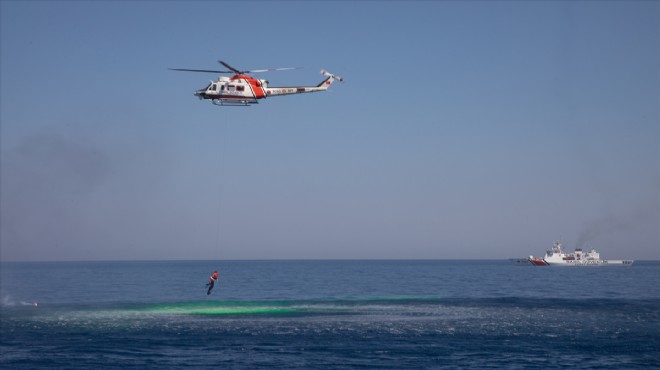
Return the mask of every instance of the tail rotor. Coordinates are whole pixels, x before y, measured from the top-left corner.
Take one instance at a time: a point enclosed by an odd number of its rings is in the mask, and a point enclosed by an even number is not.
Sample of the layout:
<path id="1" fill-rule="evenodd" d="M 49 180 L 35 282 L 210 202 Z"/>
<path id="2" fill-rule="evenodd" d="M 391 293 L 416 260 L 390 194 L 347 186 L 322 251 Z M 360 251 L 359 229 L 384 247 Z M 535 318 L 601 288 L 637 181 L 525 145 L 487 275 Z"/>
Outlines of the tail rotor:
<path id="1" fill-rule="evenodd" d="M 327 77 L 332 77 L 332 78 L 337 80 L 341 82 L 344 82 L 344 80 L 342 77 L 329 73 L 327 70 L 323 69 L 322 71 L 321 69 L 321 74 Z"/>

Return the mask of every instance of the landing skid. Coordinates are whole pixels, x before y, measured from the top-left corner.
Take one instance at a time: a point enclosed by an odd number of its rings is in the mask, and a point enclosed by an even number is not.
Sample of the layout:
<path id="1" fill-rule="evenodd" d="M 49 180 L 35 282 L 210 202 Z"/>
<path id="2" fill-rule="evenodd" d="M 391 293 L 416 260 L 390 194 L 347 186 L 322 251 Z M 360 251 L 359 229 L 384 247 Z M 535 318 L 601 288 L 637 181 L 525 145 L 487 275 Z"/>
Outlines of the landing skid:
<path id="1" fill-rule="evenodd" d="M 258 104 L 258 101 L 256 99 L 248 100 L 232 100 L 214 99 L 211 103 L 217 106 L 249 106 L 253 104 Z"/>

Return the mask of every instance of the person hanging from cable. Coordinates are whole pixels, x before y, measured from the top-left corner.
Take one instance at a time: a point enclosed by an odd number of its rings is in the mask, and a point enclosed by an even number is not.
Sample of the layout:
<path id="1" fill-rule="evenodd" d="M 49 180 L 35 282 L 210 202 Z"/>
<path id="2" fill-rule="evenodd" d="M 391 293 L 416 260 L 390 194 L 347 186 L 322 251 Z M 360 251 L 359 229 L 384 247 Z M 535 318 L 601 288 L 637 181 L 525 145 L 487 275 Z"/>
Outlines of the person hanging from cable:
<path id="1" fill-rule="evenodd" d="M 209 279 L 207 285 L 206 283 L 207 288 L 208 286 L 207 295 L 210 295 L 215 283 L 218 279 L 218 272 L 216 271 L 215 270 Z"/>

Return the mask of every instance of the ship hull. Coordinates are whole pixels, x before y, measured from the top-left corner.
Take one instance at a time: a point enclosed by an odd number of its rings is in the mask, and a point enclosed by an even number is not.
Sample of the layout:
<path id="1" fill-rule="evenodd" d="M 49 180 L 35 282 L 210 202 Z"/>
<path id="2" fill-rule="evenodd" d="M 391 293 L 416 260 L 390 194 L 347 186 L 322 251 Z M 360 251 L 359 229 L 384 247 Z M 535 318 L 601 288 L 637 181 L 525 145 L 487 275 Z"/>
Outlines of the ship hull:
<path id="1" fill-rule="evenodd" d="M 631 266 L 634 261 L 632 260 L 576 260 L 556 261 L 552 261 L 544 260 L 545 263 L 550 266 Z"/>

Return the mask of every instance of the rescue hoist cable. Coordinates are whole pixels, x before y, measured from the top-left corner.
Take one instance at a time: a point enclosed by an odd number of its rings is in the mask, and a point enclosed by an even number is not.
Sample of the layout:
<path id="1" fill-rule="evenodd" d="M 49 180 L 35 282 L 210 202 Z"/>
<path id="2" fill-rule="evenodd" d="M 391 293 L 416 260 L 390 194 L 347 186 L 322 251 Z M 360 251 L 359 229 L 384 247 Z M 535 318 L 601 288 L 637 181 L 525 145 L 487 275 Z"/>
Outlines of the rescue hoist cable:
<path id="1" fill-rule="evenodd" d="M 223 136 L 221 148 L 219 152 L 220 158 L 219 157 L 218 179 L 217 217 L 218 217 L 216 230 L 215 247 L 218 259 L 219 261 L 222 254 L 222 245 L 224 240 L 223 229 L 224 219 L 223 215 L 224 187 L 226 186 L 225 181 L 225 164 L 228 128 L 228 124 L 227 111 L 225 110 L 224 115 L 224 119 L 222 123 L 222 136 Z"/>

